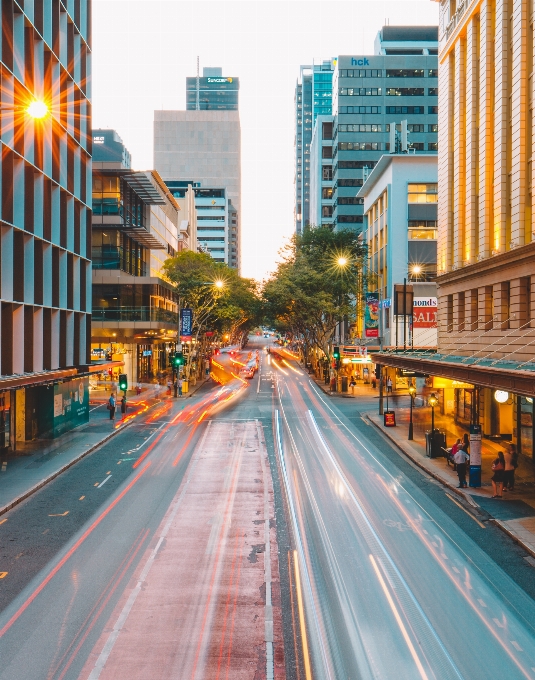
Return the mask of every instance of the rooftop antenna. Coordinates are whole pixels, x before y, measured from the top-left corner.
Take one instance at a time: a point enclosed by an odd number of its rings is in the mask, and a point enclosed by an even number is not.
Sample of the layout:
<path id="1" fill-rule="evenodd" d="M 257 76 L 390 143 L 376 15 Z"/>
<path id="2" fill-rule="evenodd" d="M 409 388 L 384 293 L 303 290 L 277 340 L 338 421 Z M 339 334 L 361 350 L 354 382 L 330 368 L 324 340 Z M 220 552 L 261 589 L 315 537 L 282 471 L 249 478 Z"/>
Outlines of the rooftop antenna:
<path id="1" fill-rule="evenodd" d="M 199 56 L 197 56 L 197 65 L 196 86 L 196 110 L 200 110 L 199 93 L 200 84 L 199 75 Z"/>

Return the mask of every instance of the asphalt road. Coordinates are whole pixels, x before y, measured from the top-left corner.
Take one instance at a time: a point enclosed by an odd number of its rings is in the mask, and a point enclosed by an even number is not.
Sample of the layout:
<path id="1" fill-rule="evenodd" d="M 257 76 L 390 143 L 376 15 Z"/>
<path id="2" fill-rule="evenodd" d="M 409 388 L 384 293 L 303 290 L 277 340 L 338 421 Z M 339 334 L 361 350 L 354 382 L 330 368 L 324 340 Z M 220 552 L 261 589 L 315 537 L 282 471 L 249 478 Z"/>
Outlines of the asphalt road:
<path id="1" fill-rule="evenodd" d="M 479 527 L 469 516 L 457 523 L 459 513 L 466 514 L 451 502 L 437 485 L 433 485 L 441 504 L 412 480 L 400 457 L 364 423 L 357 428 L 282 351 L 287 360 L 276 362 L 281 412 L 277 413 L 279 453 L 291 510 L 303 579 L 314 678 L 467 678 L 535 678 L 535 607 L 532 599 L 477 543 L 462 526 L 472 522 L 482 532 L 479 542 L 496 538 L 488 528 Z"/>

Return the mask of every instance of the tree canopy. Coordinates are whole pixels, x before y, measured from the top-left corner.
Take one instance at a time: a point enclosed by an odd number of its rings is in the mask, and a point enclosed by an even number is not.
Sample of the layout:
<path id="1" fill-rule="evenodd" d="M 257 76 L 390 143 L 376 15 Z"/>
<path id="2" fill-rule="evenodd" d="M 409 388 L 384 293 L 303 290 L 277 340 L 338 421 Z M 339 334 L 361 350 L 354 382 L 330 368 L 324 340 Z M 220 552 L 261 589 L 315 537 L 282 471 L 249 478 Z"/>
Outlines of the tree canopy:
<path id="1" fill-rule="evenodd" d="M 265 284 L 263 292 L 264 311 L 267 321 L 282 331 L 289 331 L 303 338 L 307 346 L 318 348 L 330 357 L 330 343 L 338 323 L 346 318 L 351 322 L 355 320 L 355 304 L 358 288 L 358 280 L 362 281 L 366 247 L 355 232 L 350 230 L 333 231 L 326 227 L 306 227 L 301 235 L 294 236 L 290 244 L 282 251 L 283 259 L 273 276 Z"/>

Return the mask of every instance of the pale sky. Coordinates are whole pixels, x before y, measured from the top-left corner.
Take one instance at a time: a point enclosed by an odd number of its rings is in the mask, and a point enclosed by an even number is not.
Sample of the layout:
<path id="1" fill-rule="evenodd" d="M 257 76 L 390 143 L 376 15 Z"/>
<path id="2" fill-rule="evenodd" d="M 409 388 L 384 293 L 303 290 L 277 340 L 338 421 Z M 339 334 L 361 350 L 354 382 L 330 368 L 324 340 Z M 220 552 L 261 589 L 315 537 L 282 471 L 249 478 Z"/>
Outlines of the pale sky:
<path id="1" fill-rule="evenodd" d="M 153 169 L 153 110 L 158 109 L 185 109 L 185 78 L 196 74 L 196 57 L 200 56 L 201 76 L 203 66 L 221 66 L 224 76 L 240 77 L 240 114 L 242 134 L 242 275 L 262 280 L 275 268 L 279 250 L 293 231 L 294 184 L 294 92 L 300 64 L 318 63 L 339 54 L 354 55 L 373 54 L 374 38 L 386 19 L 393 25 L 418 24 L 433 25 L 438 23 L 438 3 L 424 0 L 93 0 L 93 126 L 116 129 L 133 156 L 133 167 L 138 170 Z"/>

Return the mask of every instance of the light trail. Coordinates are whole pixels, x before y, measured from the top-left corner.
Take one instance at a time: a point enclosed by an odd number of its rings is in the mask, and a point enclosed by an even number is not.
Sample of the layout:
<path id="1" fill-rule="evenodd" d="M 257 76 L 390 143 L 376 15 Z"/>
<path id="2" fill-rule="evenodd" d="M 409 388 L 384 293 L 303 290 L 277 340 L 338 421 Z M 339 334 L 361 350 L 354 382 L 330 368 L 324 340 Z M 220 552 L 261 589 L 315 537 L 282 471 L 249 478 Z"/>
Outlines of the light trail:
<path id="1" fill-rule="evenodd" d="M 303 601 L 298 562 L 298 555 L 296 550 L 294 550 L 294 564 L 296 588 L 298 604 L 298 608 L 301 632 L 305 670 L 305 675 L 308 680 L 312 680 L 307 637 Z"/>

